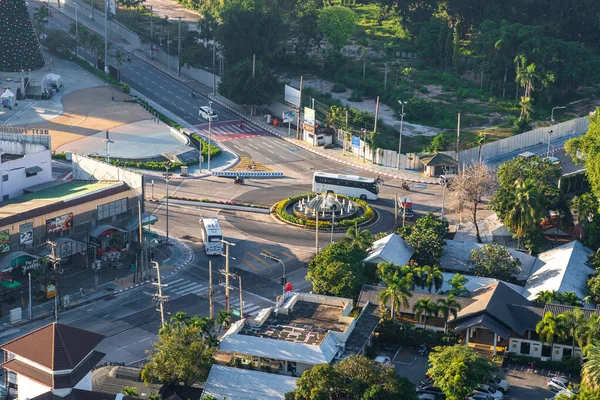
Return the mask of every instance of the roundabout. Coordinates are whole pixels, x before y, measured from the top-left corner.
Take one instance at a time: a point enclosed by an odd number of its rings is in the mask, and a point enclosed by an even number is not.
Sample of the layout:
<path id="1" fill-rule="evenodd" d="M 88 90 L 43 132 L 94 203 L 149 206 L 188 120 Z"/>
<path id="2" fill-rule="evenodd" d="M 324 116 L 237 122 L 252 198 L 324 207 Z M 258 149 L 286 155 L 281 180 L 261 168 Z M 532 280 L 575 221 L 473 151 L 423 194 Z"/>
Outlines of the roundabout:
<path id="1" fill-rule="evenodd" d="M 366 201 L 328 192 L 321 194 L 304 194 L 288 198 L 277 203 L 272 208 L 272 217 L 284 223 L 293 226 L 311 230 L 315 230 L 318 222 L 318 228 L 327 228 L 336 231 L 345 231 L 348 227 L 369 225 L 379 217 L 377 213 Z"/>

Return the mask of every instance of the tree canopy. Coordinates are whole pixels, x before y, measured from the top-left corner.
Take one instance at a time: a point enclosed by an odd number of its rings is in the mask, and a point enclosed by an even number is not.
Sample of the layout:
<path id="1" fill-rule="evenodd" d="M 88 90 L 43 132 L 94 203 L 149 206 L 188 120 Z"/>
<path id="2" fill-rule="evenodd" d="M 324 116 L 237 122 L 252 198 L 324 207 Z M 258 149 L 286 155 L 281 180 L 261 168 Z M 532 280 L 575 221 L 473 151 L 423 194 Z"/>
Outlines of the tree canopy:
<path id="1" fill-rule="evenodd" d="M 446 245 L 445 238 L 448 232 L 448 223 L 430 213 L 416 220 L 412 226 L 407 226 L 398 230 L 398 234 L 409 244 L 415 249 L 413 258 L 418 265 L 422 265 L 437 266 L 442 255 L 444 246 Z"/>
<path id="2" fill-rule="evenodd" d="M 593 192 L 596 198 L 600 198 L 600 149 L 598 145 L 600 142 L 600 107 L 597 107 L 595 111 L 589 118 L 589 125 L 588 130 L 585 135 L 570 139 L 565 143 L 565 149 L 575 162 L 585 165 L 586 170 L 586 177 L 587 177 Z"/>
<path id="3" fill-rule="evenodd" d="M 470 272 L 474 275 L 493 278 L 506 281 L 514 281 L 516 276 L 520 271 L 520 262 L 518 258 L 513 257 L 506 247 L 495 243 L 490 244 L 486 244 L 481 247 L 471 251 L 469 260 L 471 264 Z"/>
<path id="4" fill-rule="evenodd" d="M 339 51 L 347 42 L 349 38 L 354 31 L 357 20 L 356 14 L 350 9 L 343 6 L 336 5 L 323 8 L 320 12 L 318 17 L 317 24 L 318 27 L 325 35 L 335 51 Z"/>
<path id="5" fill-rule="evenodd" d="M 415 386 L 407 378 L 399 376 L 392 367 L 377 363 L 361 355 L 353 355 L 332 366 L 328 364 L 320 364 L 304 372 L 297 382 L 297 389 L 285 397 L 289 400 L 315 400 L 362 399 L 366 400 L 385 399 L 396 399 L 417 400 Z"/>
<path id="6" fill-rule="evenodd" d="M 261 105 L 270 103 L 278 81 L 268 67 L 260 61 L 256 61 L 255 76 L 252 76 L 252 59 L 245 59 L 232 66 L 225 71 L 222 82 L 219 86 L 220 93 L 239 104 L 248 105 Z"/>

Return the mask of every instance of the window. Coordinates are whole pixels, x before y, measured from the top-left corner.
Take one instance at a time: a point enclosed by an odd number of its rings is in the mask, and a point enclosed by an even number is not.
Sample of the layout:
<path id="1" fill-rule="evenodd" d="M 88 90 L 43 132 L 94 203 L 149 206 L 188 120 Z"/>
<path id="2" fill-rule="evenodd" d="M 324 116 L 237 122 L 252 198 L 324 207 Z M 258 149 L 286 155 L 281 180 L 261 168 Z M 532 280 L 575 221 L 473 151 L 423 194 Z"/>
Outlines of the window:
<path id="1" fill-rule="evenodd" d="M 552 347 L 548 345 L 543 345 L 542 347 L 542 351 L 541 356 L 544 357 L 551 357 L 552 355 Z"/>
<path id="2" fill-rule="evenodd" d="M 520 350 L 520 354 L 529 355 L 530 353 L 531 348 L 531 344 L 528 342 L 521 342 Z"/>
<path id="3" fill-rule="evenodd" d="M 97 207 L 97 219 L 100 220 L 112 217 L 127 212 L 127 198 L 123 199 L 117 200 L 112 202 L 101 205 Z"/>
<path id="4" fill-rule="evenodd" d="M 3 201 L 5 201 L 9 200 L 9 195 L 7 194 L 3 196 Z"/>
<path id="5" fill-rule="evenodd" d="M 572 357 L 572 348 L 563 348 L 563 353 L 562 357 L 565 358 L 565 357 L 570 358 Z"/>
<path id="6" fill-rule="evenodd" d="M 9 180 L 9 177 L 7 173 L 6 175 L 4 175 L 2 176 L 3 182 L 5 182 Z"/>

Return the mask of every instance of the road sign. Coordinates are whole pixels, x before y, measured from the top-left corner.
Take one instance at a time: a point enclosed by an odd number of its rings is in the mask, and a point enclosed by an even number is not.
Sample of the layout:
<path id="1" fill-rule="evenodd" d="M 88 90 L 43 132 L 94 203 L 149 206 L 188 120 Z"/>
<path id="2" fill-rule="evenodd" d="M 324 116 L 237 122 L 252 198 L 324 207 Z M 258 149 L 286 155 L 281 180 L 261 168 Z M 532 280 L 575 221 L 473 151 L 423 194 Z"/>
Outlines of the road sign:
<path id="1" fill-rule="evenodd" d="M 353 136 L 352 137 L 352 147 L 356 148 L 360 148 L 360 141 L 361 141 L 359 137 Z"/>
<path id="2" fill-rule="evenodd" d="M 232 308 L 231 313 L 233 316 L 238 316 L 239 318 L 240 314 L 240 311 L 235 309 L 233 309 Z"/>

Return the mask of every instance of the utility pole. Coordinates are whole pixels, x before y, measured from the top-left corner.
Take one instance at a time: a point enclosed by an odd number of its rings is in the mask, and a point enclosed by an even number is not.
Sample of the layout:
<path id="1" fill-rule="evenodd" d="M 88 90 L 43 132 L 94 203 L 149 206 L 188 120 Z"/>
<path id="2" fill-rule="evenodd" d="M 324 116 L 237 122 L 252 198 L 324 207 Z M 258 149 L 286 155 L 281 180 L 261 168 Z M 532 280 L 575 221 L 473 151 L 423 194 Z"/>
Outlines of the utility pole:
<path id="1" fill-rule="evenodd" d="M 394 224 L 397 228 L 398 224 L 398 215 L 399 211 L 398 202 L 398 195 L 396 192 L 394 200 L 395 209 L 394 207 Z"/>
<path id="2" fill-rule="evenodd" d="M 57 243 L 48 239 L 47 243 L 51 248 L 51 253 L 47 256 L 50 262 L 52 262 L 54 271 L 55 279 L 54 313 L 55 322 L 59 321 L 58 320 L 58 310 L 60 302 L 59 281 L 59 276 L 60 274 L 58 269 L 58 265 L 60 261 L 60 258 L 56 256 L 56 249 Z"/>
<path id="3" fill-rule="evenodd" d="M 154 268 L 156 268 L 157 272 L 157 282 L 153 283 L 153 285 L 157 286 L 158 292 L 157 294 L 153 295 L 153 301 L 159 305 L 157 311 L 159 311 L 161 319 L 161 328 L 164 327 L 165 322 L 164 313 L 164 303 L 168 301 L 168 296 L 162 294 L 162 288 L 169 286 L 166 284 L 162 284 L 161 281 L 160 267 L 157 261 L 152 262 Z"/>
<path id="4" fill-rule="evenodd" d="M 375 117 L 374 124 L 374 133 L 376 133 L 377 127 L 378 114 L 379 108 L 379 96 L 377 96 L 376 103 Z"/>
<path id="5" fill-rule="evenodd" d="M 107 79 L 108 77 L 108 71 L 109 73 L 108 64 L 108 0 L 104 0 L 105 10 L 105 21 L 104 26 L 105 46 L 104 50 L 105 58 L 104 63 L 105 75 Z"/>
<path id="6" fill-rule="evenodd" d="M 138 208 L 139 230 L 139 239 L 141 259 L 140 266 L 141 268 L 140 277 L 142 281 L 145 277 L 145 267 L 146 261 L 144 244 L 143 239 L 143 227 L 142 220 L 141 203 L 142 202 L 138 201 Z M 138 278 L 138 272 L 134 275 L 137 281 Z"/>
<path id="7" fill-rule="evenodd" d="M 230 309 L 229 305 L 230 301 L 229 294 L 229 290 L 233 288 L 229 284 L 229 277 L 234 277 L 237 275 L 229 273 L 229 246 L 235 246 L 235 244 L 224 240 L 220 241 L 225 244 L 226 250 L 226 255 L 225 253 L 226 261 L 226 266 L 225 270 L 219 270 L 223 276 L 225 274 L 225 309 L 228 313 Z M 223 284 L 220 285 L 223 286 Z"/>
<path id="8" fill-rule="evenodd" d="M 443 190 L 442 195 L 441 217 L 442 220 L 444 215 L 445 195 L 445 188 L 447 187 L 447 183 L 448 181 L 447 177 L 443 176 L 444 177 L 440 177 L 440 186 L 441 186 Z"/>
<path id="9" fill-rule="evenodd" d="M 153 59 L 153 18 L 153 8 L 151 4 L 149 7 L 150 8 L 151 20 L 151 25 L 150 44 L 150 51 L 151 59 Z"/>
<path id="10" fill-rule="evenodd" d="M 244 318 L 243 313 L 243 299 L 242 282 L 242 278 L 239 274 L 237 277 L 238 278 L 239 286 L 239 304 L 240 318 Z"/>
<path id="11" fill-rule="evenodd" d="M 282 293 L 285 294 L 285 287 L 287 282 L 286 273 L 286 268 L 284 262 L 278 257 L 270 253 L 265 251 L 260 253 L 262 256 L 273 261 L 275 261 L 281 263 L 282 267 L 282 277 L 280 280 L 280 282 L 282 286 Z"/>
<path id="12" fill-rule="evenodd" d="M 170 30 L 171 29 L 167 30 L 167 56 L 168 68 L 170 71 L 170 61 L 171 57 L 170 52 L 170 46 L 171 42 L 170 37 Z"/>
<path id="13" fill-rule="evenodd" d="M 300 127 L 301 123 L 301 116 L 302 96 L 303 76 L 300 77 L 299 98 L 299 102 L 297 110 L 297 124 L 296 139 L 300 140 L 300 135 L 301 129 Z"/>
<path id="14" fill-rule="evenodd" d="M 109 131 L 107 128 L 106 133 L 106 138 L 104 141 L 106 145 L 105 152 L 106 150 L 106 163 L 109 164 L 110 164 L 110 144 L 115 142 L 109 139 Z"/>
<path id="15" fill-rule="evenodd" d="M 33 317 L 32 312 L 32 287 L 31 272 L 29 272 L 28 275 L 28 286 L 29 290 L 28 299 L 28 314 L 30 321 Z"/>
<path id="16" fill-rule="evenodd" d="M 318 255 L 319 251 L 319 210 L 317 205 L 316 216 L 316 222 L 315 226 L 316 228 L 315 247 L 316 251 L 315 255 Z"/>
<path id="17" fill-rule="evenodd" d="M 551 147 L 551 136 L 553 132 L 553 130 L 549 130 L 548 133 L 548 142 L 547 153 L 547 157 L 551 156 L 550 155 Z M 553 157 L 553 154 L 552 155 Z"/>
<path id="18" fill-rule="evenodd" d="M 168 161 L 165 165 L 166 173 L 164 174 L 166 187 L 166 244 L 169 245 L 169 182 L 171 174 L 168 172 L 171 165 L 172 164 Z"/>
<path id="19" fill-rule="evenodd" d="M 404 107 L 406 103 L 407 102 L 403 101 L 398 100 L 398 101 L 401 105 L 401 120 L 399 136 L 398 156 L 397 161 L 397 169 L 400 170 L 401 150 L 402 143 L 403 127 L 403 120 L 405 115 L 404 111 Z"/>
<path id="20" fill-rule="evenodd" d="M 214 317 L 214 307 L 213 298 L 215 293 L 213 289 L 212 268 L 212 262 L 213 261 L 209 260 L 209 317 L 212 318 Z"/>
<path id="21" fill-rule="evenodd" d="M 174 18 L 178 18 L 179 22 L 178 27 L 178 75 L 180 75 L 181 67 L 180 63 L 181 47 L 181 19 L 183 18 L 182 16 L 179 16 Z"/>
<path id="22" fill-rule="evenodd" d="M 335 209 L 332 214 L 332 220 L 330 221 L 331 225 L 331 231 L 330 244 L 333 244 L 333 237 L 335 221 Z"/>
<path id="23" fill-rule="evenodd" d="M 209 174 L 211 170 L 210 166 L 211 156 L 211 124 L 213 115 L 212 106 L 212 101 L 209 101 L 209 109 L 208 130 L 208 147 L 207 151 L 208 155 L 208 160 L 207 167 Z M 201 150 L 201 142 L 200 144 L 200 152 Z"/>
<path id="24" fill-rule="evenodd" d="M 457 167 L 459 171 L 460 169 L 460 115 L 462 114 L 458 113 L 457 132 L 457 140 L 456 151 L 456 155 Z"/>
<path id="25" fill-rule="evenodd" d="M 216 95 L 216 38 L 213 38 L 213 67 L 212 71 L 213 77 L 213 96 Z"/>
<path id="26" fill-rule="evenodd" d="M 75 18 L 76 26 L 75 24 L 76 30 L 76 58 L 79 58 L 78 49 L 79 45 L 78 34 L 78 3 L 76 2 L 74 2 L 75 8 Z"/>

